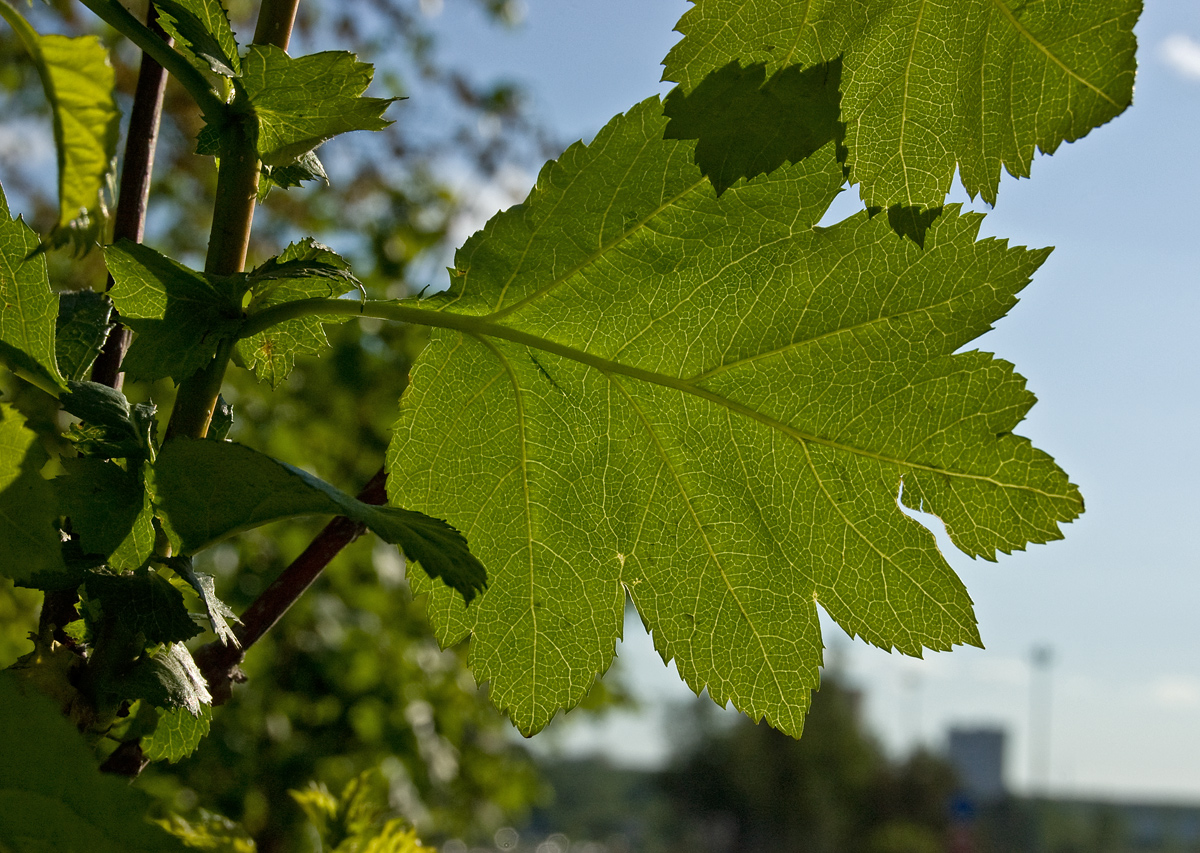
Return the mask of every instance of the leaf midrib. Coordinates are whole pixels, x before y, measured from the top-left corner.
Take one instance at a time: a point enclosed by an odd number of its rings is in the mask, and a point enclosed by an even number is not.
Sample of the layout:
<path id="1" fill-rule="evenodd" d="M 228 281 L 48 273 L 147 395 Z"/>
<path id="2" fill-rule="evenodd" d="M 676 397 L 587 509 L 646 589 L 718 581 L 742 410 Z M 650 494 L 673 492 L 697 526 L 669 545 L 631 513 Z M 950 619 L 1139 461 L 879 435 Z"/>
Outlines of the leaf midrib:
<path id="1" fill-rule="evenodd" d="M 717 405 L 762 424 L 794 440 L 820 445 L 886 464 L 984 483 L 1000 488 L 1035 494 L 1055 502 L 1075 503 L 1069 496 L 1052 493 L 1032 486 L 1002 482 L 993 477 L 929 465 L 858 447 L 806 432 L 707 389 L 694 385 L 690 381 L 628 365 L 493 322 L 485 318 L 420 308 L 400 303 L 365 306 L 364 314 L 416 324 L 459 331 L 480 339 L 495 338 L 559 356 L 607 374 L 619 375 L 689 394 Z"/>

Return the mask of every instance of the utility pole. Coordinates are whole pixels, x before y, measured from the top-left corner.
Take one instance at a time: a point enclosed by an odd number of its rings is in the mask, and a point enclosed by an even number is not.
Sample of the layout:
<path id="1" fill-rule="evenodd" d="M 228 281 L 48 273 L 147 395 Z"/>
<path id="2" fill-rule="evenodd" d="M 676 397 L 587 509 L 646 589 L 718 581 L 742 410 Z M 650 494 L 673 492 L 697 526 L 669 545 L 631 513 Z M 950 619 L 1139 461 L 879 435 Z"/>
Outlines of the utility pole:
<path id="1" fill-rule="evenodd" d="M 1037 645 L 1031 650 L 1029 743 L 1030 755 L 1029 760 L 1030 776 L 1029 781 L 1031 794 L 1044 796 L 1048 793 L 1050 764 L 1052 708 L 1052 677 L 1053 649 L 1047 645 Z"/>

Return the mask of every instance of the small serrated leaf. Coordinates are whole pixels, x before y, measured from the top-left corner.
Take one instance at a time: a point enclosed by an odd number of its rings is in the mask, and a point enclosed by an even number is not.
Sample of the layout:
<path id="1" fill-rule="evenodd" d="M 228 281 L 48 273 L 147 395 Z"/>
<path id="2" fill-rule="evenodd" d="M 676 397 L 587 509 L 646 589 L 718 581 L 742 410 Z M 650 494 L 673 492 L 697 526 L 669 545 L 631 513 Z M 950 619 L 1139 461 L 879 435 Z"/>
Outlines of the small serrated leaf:
<path id="1" fill-rule="evenodd" d="M 240 82 L 258 125 L 257 145 L 261 161 L 271 167 L 286 166 L 295 163 L 324 142 L 339 134 L 360 130 L 381 130 L 391 124 L 381 116 L 393 100 L 361 96 L 372 80 L 373 68 L 346 51 L 329 51 L 293 58 L 278 47 L 252 44 L 243 62 L 243 71 Z"/>
<path id="2" fill-rule="evenodd" d="M 180 49 L 193 65 L 203 72 L 234 78 L 240 73 L 240 60 L 238 46 L 225 9 L 220 0 L 155 0 L 163 29 L 176 40 L 176 49 Z"/>
<path id="3" fill-rule="evenodd" d="M 182 541 L 182 552 L 189 555 L 225 536 L 283 518 L 314 514 L 343 515 L 362 523 L 386 541 L 399 546 L 409 560 L 418 562 L 429 576 L 438 577 L 468 602 L 486 586 L 486 573 L 459 532 L 441 520 L 402 508 L 367 505 L 309 474 L 237 443 L 205 440 L 175 439 L 164 444 L 155 467 L 158 506 Z"/>
<path id="4" fill-rule="evenodd" d="M 55 329 L 58 312 L 58 299 L 50 289 L 45 256 L 36 252 L 40 244 L 37 235 L 19 218 L 14 220 L 10 217 L 2 189 L 0 189 L 0 263 L 0 358 L 19 368 L 45 378 L 49 384 L 61 384 L 55 356 Z"/>
<path id="5" fill-rule="evenodd" d="M 105 259 L 115 284 L 110 293 L 125 324 L 137 333 L 123 363 L 124 370 L 133 377 L 148 380 L 169 377 L 181 382 L 211 360 L 221 340 L 234 335 L 241 324 L 242 277 L 209 277 L 190 269 L 142 244 L 121 240 L 105 249 Z"/>
<path id="6" fill-rule="evenodd" d="M 203 706 L 211 705 L 212 698 L 205 679 L 187 648 L 181 643 L 172 643 L 154 655 L 144 657 L 136 664 L 124 682 L 120 685 L 124 693 L 131 698 L 140 698 L 162 709 L 183 708 L 196 719 L 201 715 Z"/>
<path id="7" fill-rule="evenodd" d="M 362 290 L 362 285 L 349 271 L 349 263 L 332 251 L 311 238 L 290 245 L 278 256 L 268 260 L 251 272 L 247 278 L 253 297 L 248 313 L 252 314 L 272 306 L 309 298 L 341 296 L 356 286 Z M 321 354 L 329 345 L 322 325 L 327 322 L 346 322 L 346 315 L 331 315 L 327 317 L 303 317 L 281 323 L 238 342 L 237 351 L 247 368 L 276 388 L 291 373 L 297 354 Z"/>
<path id="8" fill-rule="evenodd" d="M 157 724 L 151 733 L 141 738 L 141 746 L 150 761 L 165 760 L 174 763 L 191 754 L 209 732 L 212 715 L 211 705 L 202 705 L 199 715 L 195 716 L 183 707 L 170 708 L 158 712 Z"/>

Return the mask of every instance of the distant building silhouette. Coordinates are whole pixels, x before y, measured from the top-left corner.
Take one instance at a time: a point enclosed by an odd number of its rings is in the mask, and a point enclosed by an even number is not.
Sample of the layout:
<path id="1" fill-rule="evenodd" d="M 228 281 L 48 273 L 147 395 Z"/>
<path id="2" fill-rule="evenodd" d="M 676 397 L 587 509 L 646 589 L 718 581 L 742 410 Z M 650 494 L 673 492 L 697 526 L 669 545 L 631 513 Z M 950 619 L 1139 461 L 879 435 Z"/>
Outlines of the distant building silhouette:
<path id="1" fill-rule="evenodd" d="M 1004 729 L 997 727 L 980 727 L 968 728 L 954 727 L 949 732 L 948 758 L 958 776 L 962 792 L 979 806 L 1001 800 L 1006 794 L 1003 778 L 1003 761 L 1006 735 Z"/>

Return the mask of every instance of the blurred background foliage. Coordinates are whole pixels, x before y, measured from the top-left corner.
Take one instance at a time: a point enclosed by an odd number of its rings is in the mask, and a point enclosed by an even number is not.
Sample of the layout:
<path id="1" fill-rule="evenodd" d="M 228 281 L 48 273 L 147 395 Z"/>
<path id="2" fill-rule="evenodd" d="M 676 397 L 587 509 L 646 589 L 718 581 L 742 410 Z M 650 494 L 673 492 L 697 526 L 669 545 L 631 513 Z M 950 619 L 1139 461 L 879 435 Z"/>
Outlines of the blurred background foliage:
<path id="1" fill-rule="evenodd" d="M 287 792 L 315 781 L 337 792 L 369 768 L 383 773 L 392 805 L 417 824 L 426 840 L 491 838 L 497 828 L 516 822 L 545 791 L 530 760 L 466 669 L 464 648 L 441 651 L 408 588 L 401 556 L 367 535 L 345 550 L 274 631 L 252 649 L 243 665 L 249 679 L 215 715 L 211 734 L 195 754 L 177 764 L 152 766 L 136 783 L 155 794 L 166 811 L 195 816 L 203 806 L 242 823 L 263 851 L 309 849 L 301 808 Z M 485 185 L 506 163 L 537 164 L 562 149 L 528 116 L 521 90 L 503 82 L 477 86 L 461 70 L 441 64 L 418 0 L 304 0 L 290 52 L 348 48 L 377 68 L 371 95 L 408 97 L 391 107 L 387 131 L 341 138 L 321 150 L 331 184 L 272 191 L 257 212 L 249 263 L 258 264 L 293 240 L 311 235 L 348 257 L 371 297 L 400 297 L 435 280 L 450 257 L 449 234 L 472 215 L 469 187 Z M 235 406 L 232 438 L 307 469 L 354 494 L 380 467 L 397 404 L 423 332 L 367 321 L 329 328 L 331 348 L 322 359 L 306 358 L 275 393 L 242 370 L 231 371 L 225 397 Z M 213 159 L 192 153 L 202 118 L 185 92 L 168 83 L 145 239 L 158 250 L 200 266 L 211 220 L 215 175 Z M 39 233 L 47 232 L 57 215 L 50 119 L 36 74 L 11 31 L 0 33 L 0 176 L 12 204 Z M 325 518 L 277 524 L 223 543 L 200 558 L 198 568 L 216 575 L 220 595 L 240 613 L 306 545 Z M 101 25 L 77 2 L 55 0 L 24 10 L 40 32 L 98 32 L 111 49 L 126 117 L 141 55 Z M 41 595 L 0 583 L 0 668 L 29 650 Z M 52 284 L 57 289 L 104 288 L 105 272 L 99 251 L 79 259 L 59 251 L 50 255 Z M 63 429 L 51 404 L 39 393 L 5 376 L 3 394 L 50 434 Z M 479 6 L 501 32 L 518 24 L 520 6 L 510 0 L 460 0 Z M 167 382 L 124 389 L 133 402 L 153 398 L 162 413 L 169 411 L 175 389 Z M 228 2 L 235 29 L 248 43 L 258 3 Z"/>

